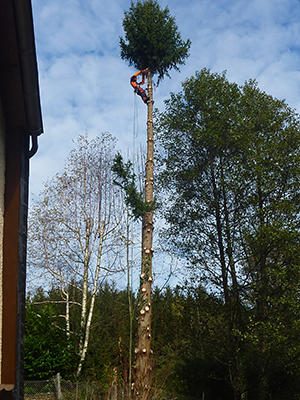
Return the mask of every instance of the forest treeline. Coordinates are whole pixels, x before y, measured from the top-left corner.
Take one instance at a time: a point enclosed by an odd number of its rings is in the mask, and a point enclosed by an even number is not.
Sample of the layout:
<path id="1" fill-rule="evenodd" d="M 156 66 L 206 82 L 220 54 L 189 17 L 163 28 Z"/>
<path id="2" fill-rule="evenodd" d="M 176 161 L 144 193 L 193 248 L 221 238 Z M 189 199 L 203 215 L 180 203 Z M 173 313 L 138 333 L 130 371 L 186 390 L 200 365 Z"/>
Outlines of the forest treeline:
<path id="1" fill-rule="evenodd" d="M 213 294 L 208 294 L 202 286 L 195 286 L 191 282 L 183 287 L 172 288 L 168 287 L 161 291 L 155 287 L 153 294 L 153 362 L 155 386 L 164 388 L 164 393 L 171 395 L 185 395 L 193 398 L 222 400 L 234 398 L 227 366 L 230 361 L 225 307 L 223 300 Z M 64 304 L 55 302 L 60 300 L 60 290 L 54 288 L 46 293 L 40 287 L 35 294 L 28 297 L 26 313 L 25 366 L 25 380 L 47 379 L 59 372 L 64 379 L 73 380 L 76 375 L 78 345 L 76 336 L 68 340 L 64 332 L 64 324 L 61 317 L 64 311 Z M 104 392 L 109 388 L 117 372 L 118 382 L 126 385 L 128 381 L 129 343 L 129 327 L 128 294 L 126 290 L 118 290 L 114 284 L 104 284 L 98 291 L 90 346 L 81 378 L 96 381 Z M 269 381 L 268 397 L 274 399 L 296 399 L 300 390 L 300 376 L 298 356 L 299 350 L 299 328 L 295 331 L 295 325 L 299 325 L 299 316 L 286 311 L 272 317 L 278 324 L 276 330 L 266 330 L 265 335 L 268 340 L 264 379 Z M 251 307 L 242 306 L 240 330 L 235 333 L 240 343 L 240 355 L 243 365 L 245 383 L 248 389 L 247 399 L 255 399 L 257 395 L 257 358 L 260 354 L 259 332 L 262 328 L 255 323 L 256 317 Z M 71 312 L 71 331 L 76 331 L 80 316 L 75 304 Z M 76 303 L 76 299 L 80 302 L 80 293 L 74 291 L 72 300 Z M 134 309 L 137 301 L 132 297 Z"/>
<path id="2" fill-rule="evenodd" d="M 300 318 L 300 122 L 298 114 L 283 101 L 276 99 L 260 90 L 256 81 L 249 81 L 240 86 L 227 80 L 225 73 L 219 74 L 203 69 L 182 83 L 182 90 L 166 99 L 164 112 L 156 111 L 154 126 L 156 149 L 155 189 L 157 217 L 165 221 L 158 240 L 161 250 L 181 260 L 184 285 L 154 290 L 151 307 L 146 303 L 140 312 L 151 312 L 152 373 L 153 389 L 164 388 L 158 397 L 183 395 L 206 400 L 231 399 L 236 400 L 299 399 L 300 393 Z M 129 264 L 128 251 L 133 242 L 127 230 L 135 216 L 120 187 L 114 184 L 112 169 L 115 152 L 115 139 L 107 133 L 89 141 L 87 136 L 81 136 L 66 163 L 65 169 L 50 180 L 30 211 L 28 264 L 30 273 L 41 276 L 53 289 L 41 288 L 28 296 L 26 324 L 26 378 L 44 378 L 59 372 L 67 379 L 95 379 L 103 388 L 115 379 L 129 388 L 134 372 L 138 294 L 122 290 L 109 284 L 115 273 L 124 271 Z M 130 173 L 130 180 L 137 177 Z"/>

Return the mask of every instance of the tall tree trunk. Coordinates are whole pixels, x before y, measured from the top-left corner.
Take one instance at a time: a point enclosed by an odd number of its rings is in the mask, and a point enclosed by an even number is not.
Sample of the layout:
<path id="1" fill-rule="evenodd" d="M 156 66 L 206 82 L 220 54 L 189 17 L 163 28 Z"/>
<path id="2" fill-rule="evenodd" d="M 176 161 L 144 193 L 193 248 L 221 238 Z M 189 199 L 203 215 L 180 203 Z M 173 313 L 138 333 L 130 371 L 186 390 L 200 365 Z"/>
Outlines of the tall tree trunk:
<path id="1" fill-rule="evenodd" d="M 241 376 L 239 358 L 239 344 L 235 333 L 236 323 L 236 314 L 235 310 L 236 306 L 236 299 L 232 297 L 236 294 L 232 293 L 237 291 L 237 285 L 233 259 L 232 254 L 232 247 L 230 235 L 226 194 L 223 186 L 218 188 L 215 175 L 213 160 L 210 161 L 212 187 L 213 185 L 214 204 L 219 253 L 222 275 L 222 282 L 225 307 L 227 336 L 228 345 L 227 350 L 229 357 L 229 374 L 234 396 L 234 400 L 241 400 Z M 228 268 L 226 264 L 226 258 L 225 254 L 224 239 L 227 246 L 227 255 L 229 258 L 229 264 L 232 281 L 232 291 L 229 290 L 228 279 Z M 221 189 L 223 196 L 223 205 L 221 208 Z M 222 219 L 226 220 L 223 233 Z"/>
<path id="2" fill-rule="evenodd" d="M 129 321 L 129 355 L 128 382 L 128 399 L 130 400 L 132 396 L 131 396 L 132 374 L 132 358 L 133 328 L 133 304 L 131 283 L 130 276 L 131 278 L 130 269 L 131 267 L 130 262 L 129 249 L 130 239 L 129 218 L 129 214 L 127 211 L 127 245 L 126 243 L 127 251 L 127 291 L 128 299 Z"/>
<path id="3" fill-rule="evenodd" d="M 223 185 L 223 193 L 225 226 L 227 250 L 231 281 L 232 281 L 228 307 L 228 315 L 230 351 L 230 375 L 232 384 L 234 391 L 234 400 L 241 400 L 241 394 L 244 390 L 243 384 L 243 380 L 240 356 L 240 339 L 236 332 L 240 330 L 239 321 L 239 299 L 238 286 L 234 261 L 232 244 L 231 231 L 229 220 L 229 214 L 227 204 L 227 199 L 225 187 Z"/>
<path id="4" fill-rule="evenodd" d="M 218 245 L 220 261 L 222 276 L 222 283 L 224 299 L 225 305 L 228 305 L 229 301 L 228 277 L 227 267 L 226 266 L 225 251 L 223 241 L 222 224 L 221 220 L 220 199 L 220 194 L 219 190 L 217 186 L 215 174 L 215 168 L 213 164 L 213 160 L 211 158 L 210 162 L 211 182 L 213 187 L 213 191 L 214 201 L 213 205 L 215 213 L 216 229 L 217 231 Z"/>
<path id="5" fill-rule="evenodd" d="M 153 211 L 145 213 L 142 222 L 142 255 L 139 296 L 138 309 L 138 329 L 137 346 L 135 350 L 136 356 L 136 373 L 134 391 L 135 397 L 141 400 L 148 400 L 150 387 L 151 361 L 151 312 L 152 314 L 151 301 L 152 273 L 152 262 L 153 250 L 152 246 L 153 230 Z M 153 99 L 152 76 L 150 70 L 148 73 L 148 95 L 150 99 L 148 106 L 147 133 L 147 156 L 146 165 L 145 188 L 145 202 L 153 202 L 153 186 L 154 150 L 153 127 Z"/>
<path id="6" fill-rule="evenodd" d="M 89 218 L 85 219 L 86 225 L 85 250 L 84 248 L 84 271 L 82 279 L 83 279 L 82 290 L 82 297 L 81 316 L 80 329 L 80 333 L 79 352 L 81 353 L 83 348 L 84 334 L 84 330 L 86 322 L 87 307 L 88 285 L 88 271 L 90 259 L 90 247 L 91 227 L 91 223 Z"/>
<path id="7" fill-rule="evenodd" d="M 70 338 L 70 302 L 68 289 L 65 293 L 66 303 L 66 335 L 69 340 Z"/>
<path id="8" fill-rule="evenodd" d="M 79 377 L 82 369 L 83 364 L 85 360 L 87 351 L 88 349 L 89 337 L 91 326 L 94 309 L 96 295 L 98 284 L 99 275 L 101 264 L 102 252 L 103 244 L 105 229 L 105 224 L 106 223 L 102 222 L 102 226 L 99 234 L 100 236 L 100 241 L 98 249 L 97 259 L 97 263 L 94 280 L 91 301 L 88 316 L 85 327 L 84 336 L 82 347 L 80 350 L 80 360 L 78 365 L 76 374 L 77 378 Z"/>
<path id="9" fill-rule="evenodd" d="M 267 257 L 268 251 L 267 249 L 264 229 L 266 225 L 264 213 L 264 203 L 260 173 L 257 180 L 258 213 L 259 221 L 259 229 L 258 233 L 259 237 L 257 258 L 256 263 L 257 263 L 258 273 L 256 274 L 258 282 L 257 299 L 257 319 L 258 323 L 265 324 L 268 317 L 268 308 L 267 304 L 268 288 Z M 268 346 L 263 328 L 258 333 L 258 344 L 257 348 L 258 352 L 257 369 L 258 379 L 257 390 L 257 400 L 263 400 L 267 397 L 269 383 L 266 374 L 266 368 L 268 356 L 267 351 Z"/>

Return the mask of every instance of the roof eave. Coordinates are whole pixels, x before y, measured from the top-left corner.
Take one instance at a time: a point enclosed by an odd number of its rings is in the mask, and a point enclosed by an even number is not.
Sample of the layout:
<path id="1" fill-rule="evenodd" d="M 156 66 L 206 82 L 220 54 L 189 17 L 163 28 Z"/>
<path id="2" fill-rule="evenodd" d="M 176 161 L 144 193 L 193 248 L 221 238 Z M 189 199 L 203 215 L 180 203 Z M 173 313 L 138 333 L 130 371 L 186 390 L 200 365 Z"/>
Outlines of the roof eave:
<path id="1" fill-rule="evenodd" d="M 43 125 L 40 99 L 38 73 L 34 31 L 32 11 L 31 0 L 13 0 L 15 17 L 18 46 L 24 99 L 25 109 L 27 122 L 28 134 L 33 137 L 33 144 L 36 143 L 36 137 L 42 133 L 43 133 Z"/>

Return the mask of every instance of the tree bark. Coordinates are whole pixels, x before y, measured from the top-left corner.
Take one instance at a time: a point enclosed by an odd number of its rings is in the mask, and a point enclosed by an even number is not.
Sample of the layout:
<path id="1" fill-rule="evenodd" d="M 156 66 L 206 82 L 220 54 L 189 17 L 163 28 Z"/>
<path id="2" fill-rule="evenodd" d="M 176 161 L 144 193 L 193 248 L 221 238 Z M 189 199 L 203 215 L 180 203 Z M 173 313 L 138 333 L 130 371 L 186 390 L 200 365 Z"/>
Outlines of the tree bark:
<path id="1" fill-rule="evenodd" d="M 239 359 L 239 345 L 235 330 L 238 328 L 237 323 L 237 283 L 233 258 L 232 253 L 232 246 L 230 232 L 229 219 L 227 205 L 227 200 L 224 185 L 220 188 L 218 188 L 215 176 L 213 161 L 211 160 L 210 164 L 211 170 L 211 176 L 214 198 L 214 204 L 218 242 L 219 255 L 222 274 L 222 283 L 225 307 L 228 342 L 227 350 L 229 355 L 229 373 L 234 395 L 234 400 L 240 400 L 242 391 L 241 384 L 241 375 Z M 232 283 L 232 291 L 229 290 L 228 279 L 228 268 L 226 262 L 224 240 L 226 244 Z M 221 206 L 221 190 L 223 193 L 223 205 Z M 221 208 L 223 208 L 223 213 L 222 215 Z M 222 164 L 221 159 L 219 164 Z M 223 225 L 225 221 L 224 229 Z"/>
<path id="2" fill-rule="evenodd" d="M 139 296 L 138 311 L 138 331 L 137 346 L 135 350 L 136 356 L 136 373 L 134 389 L 135 397 L 141 400 L 145 400 L 149 399 L 151 367 L 151 315 L 152 311 L 151 306 L 152 270 L 152 264 L 153 250 L 152 246 L 153 236 L 153 211 L 145 213 L 142 222 L 142 255 Z M 154 162 L 153 116 L 153 99 L 152 76 L 150 70 L 148 73 L 148 95 L 150 99 L 148 103 L 147 134 L 147 156 L 146 165 L 145 188 L 145 202 L 153 202 L 153 186 L 154 180 L 153 176 Z"/>
<path id="3" fill-rule="evenodd" d="M 217 232 L 218 244 L 219 253 L 221 269 L 222 273 L 222 282 L 223 292 L 225 304 L 229 304 L 228 274 L 226 264 L 225 255 L 225 251 L 223 241 L 222 225 L 221 221 L 220 200 L 220 195 L 219 190 L 217 186 L 213 162 L 211 158 L 210 163 L 211 181 L 213 189 L 214 202 L 213 205 L 215 213 L 216 228 Z"/>
<path id="4" fill-rule="evenodd" d="M 105 231 L 105 224 L 106 223 L 102 222 L 102 226 L 99 234 L 100 236 L 100 241 L 98 249 L 97 262 L 93 286 L 91 301 L 89 309 L 88 317 L 86 322 L 84 334 L 84 338 L 82 348 L 80 351 L 80 360 L 78 365 L 76 374 L 77 378 L 80 376 L 83 364 L 85 360 L 87 351 L 88 349 L 89 337 L 94 309 L 96 295 L 98 284 L 99 274 L 101 265 L 102 251 L 104 237 Z"/>
<path id="5" fill-rule="evenodd" d="M 86 225 L 86 236 L 85 240 L 84 259 L 84 270 L 82 280 L 83 278 L 82 291 L 82 301 L 81 314 L 80 331 L 80 335 L 79 352 L 81 353 L 83 348 L 84 338 L 84 332 L 86 321 L 87 307 L 88 285 L 88 271 L 90 259 L 90 240 L 91 234 L 90 219 L 86 217 L 85 221 Z"/>

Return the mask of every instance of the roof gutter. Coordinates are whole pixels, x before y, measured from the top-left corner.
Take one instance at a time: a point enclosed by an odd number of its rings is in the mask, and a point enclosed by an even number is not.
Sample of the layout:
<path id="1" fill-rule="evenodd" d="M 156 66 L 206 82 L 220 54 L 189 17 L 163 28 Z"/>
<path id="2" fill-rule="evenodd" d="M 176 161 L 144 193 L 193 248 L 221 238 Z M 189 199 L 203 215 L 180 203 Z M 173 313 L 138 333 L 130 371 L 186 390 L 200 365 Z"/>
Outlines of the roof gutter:
<path id="1" fill-rule="evenodd" d="M 37 152 L 38 146 L 37 136 L 43 133 L 43 127 L 39 88 L 38 73 L 37 62 L 33 22 L 31 0 L 13 0 L 16 25 L 17 36 L 21 70 L 23 92 L 25 107 L 27 122 L 27 133 L 31 136 L 32 146 L 29 152 L 29 159 Z"/>

